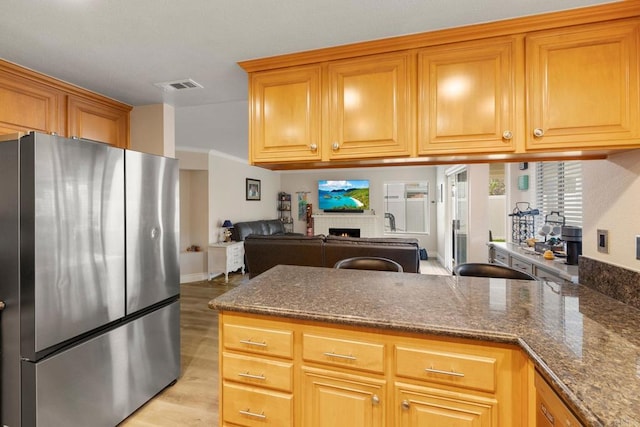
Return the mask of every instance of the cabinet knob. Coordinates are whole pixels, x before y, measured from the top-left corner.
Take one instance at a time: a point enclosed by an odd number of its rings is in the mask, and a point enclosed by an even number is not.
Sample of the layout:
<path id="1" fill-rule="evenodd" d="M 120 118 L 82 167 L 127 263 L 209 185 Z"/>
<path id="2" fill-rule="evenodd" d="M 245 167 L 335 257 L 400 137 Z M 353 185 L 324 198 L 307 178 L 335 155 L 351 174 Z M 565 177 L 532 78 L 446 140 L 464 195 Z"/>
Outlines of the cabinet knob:
<path id="1" fill-rule="evenodd" d="M 6 307 L 6 303 L 4 301 L 0 301 L 0 311 L 4 310 Z"/>
<path id="2" fill-rule="evenodd" d="M 536 137 L 540 137 L 544 136 L 544 131 L 540 128 L 536 128 L 535 130 L 534 128 L 533 135 Z"/>
<path id="3" fill-rule="evenodd" d="M 338 142 L 334 142 L 332 145 L 332 147 L 333 151 L 337 151 L 340 147 L 340 146 Z"/>
<path id="4" fill-rule="evenodd" d="M 380 399 L 378 395 L 376 394 L 375 393 L 372 397 L 372 403 L 376 405 L 380 403 Z"/>
<path id="5" fill-rule="evenodd" d="M 513 136 L 512 132 L 509 130 L 505 130 L 502 135 L 503 139 L 507 140 L 511 140 Z"/>
<path id="6" fill-rule="evenodd" d="M 410 404 L 408 400 L 403 400 L 401 403 L 401 405 L 402 409 L 407 410 L 410 408 Z"/>
<path id="7" fill-rule="evenodd" d="M 313 143 L 309 145 L 309 147 L 311 151 L 316 151 L 318 147 L 317 148 L 317 144 Z"/>

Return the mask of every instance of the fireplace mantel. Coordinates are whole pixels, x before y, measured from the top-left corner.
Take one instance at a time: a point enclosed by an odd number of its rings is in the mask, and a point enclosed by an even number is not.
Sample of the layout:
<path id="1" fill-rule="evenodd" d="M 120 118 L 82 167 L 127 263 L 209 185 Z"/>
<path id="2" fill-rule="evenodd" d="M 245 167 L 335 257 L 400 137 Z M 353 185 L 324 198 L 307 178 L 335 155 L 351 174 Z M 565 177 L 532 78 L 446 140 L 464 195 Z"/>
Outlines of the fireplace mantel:
<path id="1" fill-rule="evenodd" d="M 360 229 L 360 237 L 376 237 L 378 216 L 353 213 L 355 214 L 317 214 L 313 215 L 314 225 L 314 234 L 318 234 L 329 235 L 329 228 L 356 228 Z"/>

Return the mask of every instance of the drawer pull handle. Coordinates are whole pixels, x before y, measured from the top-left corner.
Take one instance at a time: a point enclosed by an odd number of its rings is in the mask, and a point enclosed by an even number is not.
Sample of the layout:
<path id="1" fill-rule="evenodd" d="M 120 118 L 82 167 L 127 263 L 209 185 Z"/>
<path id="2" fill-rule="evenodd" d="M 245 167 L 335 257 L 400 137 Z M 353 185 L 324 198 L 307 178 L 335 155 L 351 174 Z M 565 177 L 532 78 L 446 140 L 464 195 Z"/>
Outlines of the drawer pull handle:
<path id="1" fill-rule="evenodd" d="M 237 375 L 244 378 L 254 379 L 261 380 L 266 380 L 266 377 L 263 375 L 262 374 L 258 375 L 250 374 L 249 372 L 243 373 L 241 372 L 237 374 Z"/>
<path id="2" fill-rule="evenodd" d="M 264 412 L 260 413 L 255 413 L 250 411 L 250 409 L 245 410 L 239 410 L 239 412 L 240 414 L 252 417 L 261 419 L 265 419 L 267 418 L 265 414 L 264 416 Z"/>
<path id="3" fill-rule="evenodd" d="M 464 373 L 457 372 L 453 371 L 446 371 L 435 369 L 431 367 L 432 368 L 425 368 L 425 372 L 440 374 L 454 376 L 460 377 L 464 377 Z"/>
<path id="4" fill-rule="evenodd" d="M 331 352 L 324 352 L 323 354 L 326 356 L 331 357 L 344 359 L 351 360 L 357 360 L 357 358 L 351 355 L 347 355 L 339 354 Z"/>
<path id="5" fill-rule="evenodd" d="M 248 345 L 250 345 L 262 347 L 267 347 L 267 346 L 266 342 L 259 342 L 253 341 L 250 339 L 248 340 L 240 340 L 240 343 Z"/>
<path id="6" fill-rule="evenodd" d="M 549 422 L 552 426 L 555 425 L 555 419 L 554 417 L 542 403 L 540 406 L 541 407 L 541 411 L 545 417 Z"/>

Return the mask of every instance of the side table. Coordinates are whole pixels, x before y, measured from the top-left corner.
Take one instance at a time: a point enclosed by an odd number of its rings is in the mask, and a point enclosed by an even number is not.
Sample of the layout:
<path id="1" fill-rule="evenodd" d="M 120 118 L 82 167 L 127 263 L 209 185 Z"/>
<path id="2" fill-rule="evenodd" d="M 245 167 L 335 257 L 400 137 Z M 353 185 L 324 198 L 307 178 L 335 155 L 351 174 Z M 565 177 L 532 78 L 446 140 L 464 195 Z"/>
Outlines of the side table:
<path id="1" fill-rule="evenodd" d="M 241 268 L 243 276 L 245 272 L 244 259 L 244 249 L 243 242 L 218 242 L 216 243 L 210 243 L 208 249 L 208 275 L 210 280 L 217 275 L 223 273 L 225 274 L 225 282 L 228 282 L 228 276 L 229 272 L 235 271 Z"/>

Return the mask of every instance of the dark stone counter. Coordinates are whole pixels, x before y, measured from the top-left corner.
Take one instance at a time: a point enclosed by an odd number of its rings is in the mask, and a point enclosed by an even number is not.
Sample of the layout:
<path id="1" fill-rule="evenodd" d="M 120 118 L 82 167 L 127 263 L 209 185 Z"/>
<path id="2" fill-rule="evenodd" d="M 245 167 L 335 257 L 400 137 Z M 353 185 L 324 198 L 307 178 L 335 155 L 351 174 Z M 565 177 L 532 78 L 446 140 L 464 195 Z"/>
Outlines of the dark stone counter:
<path id="1" fill-rule="evenodd" d="M 527 281 L 449 276 L 438 276 L 291 266 L 278 266 L 209 302 L 210 309 L 234 311 L 393 330 L 467 338 L 485 341 L 514 343 L 523 349 L 554 388 L 587 424 L 595 426 L 640 427 L 640 310 L 619 302 L 584 286 Z"/>

